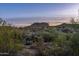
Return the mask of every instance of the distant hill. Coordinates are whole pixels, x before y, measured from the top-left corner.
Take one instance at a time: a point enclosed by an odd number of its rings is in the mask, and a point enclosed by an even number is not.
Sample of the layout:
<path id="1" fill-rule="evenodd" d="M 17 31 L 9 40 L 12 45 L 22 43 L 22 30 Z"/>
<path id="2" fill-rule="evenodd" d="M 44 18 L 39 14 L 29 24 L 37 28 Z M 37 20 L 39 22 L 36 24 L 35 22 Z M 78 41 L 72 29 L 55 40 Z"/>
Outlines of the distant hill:
<path id="1" fill-rule="evenodd" d="M 27 17 L 23 18 L 25 17 L 22 17 L 18 18 L 9 18 L 8 17 L 7 22 L 14 25 L 15 26 L 19 26 L 17 27 L 24 26 L 28 26 L 34 23 L 39 22 L 45 22 L 49 23 L 50 26 L 53 26 L 58 25 L 62 23 L 68 23 L 71 19 L 71 17 Z"/>
<path id="2" fill-rule="evenodd" d="M 30 26 L 35 27 L 48 27 L 49 25 L 49 24 L 45 22 L 40 22 L 42 23 L 34 23 Z"/>
<path id="3" fill-rule="evenodd" d="M 66 27 L 70 28 L 79 29 L 79 24 L 68 24 L 64 23 L 55 27 Z"/>

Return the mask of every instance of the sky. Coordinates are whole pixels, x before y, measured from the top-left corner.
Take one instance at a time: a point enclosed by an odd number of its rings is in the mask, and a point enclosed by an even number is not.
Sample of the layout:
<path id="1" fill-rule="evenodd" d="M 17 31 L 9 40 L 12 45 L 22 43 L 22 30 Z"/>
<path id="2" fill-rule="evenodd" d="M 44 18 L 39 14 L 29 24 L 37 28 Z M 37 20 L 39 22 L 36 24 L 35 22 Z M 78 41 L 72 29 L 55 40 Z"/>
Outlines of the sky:
<path id="1" fill-rule="evenodd" d="M 3 3 L 5 4 L 0 4 L 0 17 L 3 18 L 18 18 L 25 17 L 23 18 L 32 17 L 58 17 L 69 16 L 67 17 L 76 16 L 74 17 L 78 16 L 78 14 L 79 4 L 75 3 L 69 3 L 71 4 L 65 3 L 24 3 L 26 4 L 22 3 L 15 3 L 17 4 L 13 3 L 14 4 L 10 3 L 5 3 L 7 4 Z M 28 21 L 27 19 L 26 21 Z M 15 21 L 16 23 L 16 20 Z"/>
<path id="2" fill-rule="evenodd" d="M 0 17 L 6 18 L 19 17 L 47 17 L 60 16 L 73 16 L 77 15 L 77 9 L 79 8 L 79 4 L 72 4 L 62 3 L 64 4 L 60 3 L 53 3 L 49 4 L 51 3 L 47 4 L 43 4 L 39 3 L 40 4 L 36 3 L 38 4 L 31 3 L 33 4 L 28 3 L 24 4 L 17 3 L 19 4 L 10 4 L 12 3 L 8 4 L 9 3 L 5 4 L 0 4 Z"/>

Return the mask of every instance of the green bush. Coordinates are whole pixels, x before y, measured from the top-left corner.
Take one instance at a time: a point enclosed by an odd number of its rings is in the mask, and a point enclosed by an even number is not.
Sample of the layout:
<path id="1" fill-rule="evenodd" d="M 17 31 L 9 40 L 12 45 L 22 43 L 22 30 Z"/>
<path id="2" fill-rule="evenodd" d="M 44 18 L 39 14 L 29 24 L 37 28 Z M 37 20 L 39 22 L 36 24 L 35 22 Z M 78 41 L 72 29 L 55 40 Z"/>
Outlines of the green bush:
<path id="1" fill-rule="evenodd" d="M 3 27 L 0 27 L 0 49 L 1 47 L 0 52 L 7 52 L 11 53 L 15 52 L 16 53 L 20 50 L 22 49 L 22 44 L 21 46 L 22 42 L 21 44 L 21 38 L 20 33 L 17 32 L 20 30 L 14 29 L 10 27 L 4 26 L 6 27 L 1 26 Z"/>

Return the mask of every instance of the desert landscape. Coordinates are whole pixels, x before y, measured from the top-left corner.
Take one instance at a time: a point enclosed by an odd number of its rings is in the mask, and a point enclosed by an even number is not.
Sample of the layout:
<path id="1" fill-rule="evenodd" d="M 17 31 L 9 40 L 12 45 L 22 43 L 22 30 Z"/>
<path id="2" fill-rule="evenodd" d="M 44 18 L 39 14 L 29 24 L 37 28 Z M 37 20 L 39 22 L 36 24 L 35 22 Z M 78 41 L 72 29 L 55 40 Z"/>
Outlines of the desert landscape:
<path id="1" fill-rule="evenodd" d="M 79 56 L 79 10 L 78 8 L 79 4 L 64 4 L 66 3 L 60 4 L 52 4 L 54 3 L 46 4 L 34 4 L 28 3 L 30 4 L 0 4 L 0 56 Z"/>

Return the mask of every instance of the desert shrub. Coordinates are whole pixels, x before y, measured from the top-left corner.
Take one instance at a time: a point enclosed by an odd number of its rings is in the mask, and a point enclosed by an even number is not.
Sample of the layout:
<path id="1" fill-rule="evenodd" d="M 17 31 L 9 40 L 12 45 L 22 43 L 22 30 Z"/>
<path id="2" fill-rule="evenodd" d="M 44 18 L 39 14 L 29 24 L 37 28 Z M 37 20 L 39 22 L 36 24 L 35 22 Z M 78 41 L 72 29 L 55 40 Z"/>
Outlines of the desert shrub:
<path id="1" fill-rule="evenodd" d="M 71 42 L 72 40 L 72 49 L 73 55 L 79 55 L 79 33 L 75 33 L 73 36 Z"/>
<path id="2" fill-rule="evenodd" d="M 73 36 L 71 34 L 69 35 L 67 33 L 63 33 L 63 32 L 58 32 L 58 35 L 55 40 L 52 42 L 53 43 L 51 47 L 51 55 L 71 55 L 73 53 L 71 52 L 71 44 L 73 43 L 71 42 L 71 37 Z M 71 35 L 71 36 L 70 36 Z M 68 37 L 68 38 L 67 38 Z"/>
<path id="3" fill-rule="evenodd" d="M 16 53 L 20 50 L 22 49 L 21 40 L 20 32 L 19 34 L 18 31 L 15 31 L 17 30 L 10 27 L 4 26 L 6 27 L 1 26 L 3 27 L 0 27 L 1 28 L 0 31 L 0 49 L 1 47 L 0 52 L 5 52 L 14 54 L 15 52 Z M 13 52 L 14 52 L 14 53 L 13 53 Z"/>

